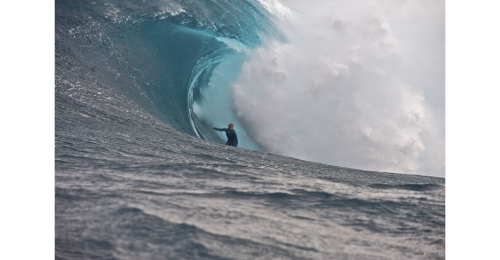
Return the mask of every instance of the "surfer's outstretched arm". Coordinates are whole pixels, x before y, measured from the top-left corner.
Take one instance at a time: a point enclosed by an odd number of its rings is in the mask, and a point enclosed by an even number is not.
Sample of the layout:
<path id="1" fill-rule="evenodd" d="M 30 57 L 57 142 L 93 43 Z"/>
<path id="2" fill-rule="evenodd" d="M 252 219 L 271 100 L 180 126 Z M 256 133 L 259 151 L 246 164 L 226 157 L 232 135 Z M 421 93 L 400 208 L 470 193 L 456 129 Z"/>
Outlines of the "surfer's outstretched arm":
<path id="1" fill-rule="evenodd" d="M 212 127 L 212 129 L 219 131 L 225 131 L 229 129 L 225 128 L 220 128 Z"/>

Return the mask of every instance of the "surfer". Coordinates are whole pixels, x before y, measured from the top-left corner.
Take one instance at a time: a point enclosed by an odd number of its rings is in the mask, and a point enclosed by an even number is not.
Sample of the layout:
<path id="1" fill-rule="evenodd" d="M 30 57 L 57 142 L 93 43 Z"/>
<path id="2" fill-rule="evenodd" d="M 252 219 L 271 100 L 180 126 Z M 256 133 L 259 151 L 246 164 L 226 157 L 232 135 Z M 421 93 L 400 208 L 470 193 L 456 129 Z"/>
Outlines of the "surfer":
<path id="1" fill-rule="evenodd" d="M 236 132 L 233 128 L 234 128 L 234 126 L 231 122 L 228 126 L 228 128 L 220 128 L 212 127 L 212 129 L 219 131 L 223 131 L 225 132 L 228 139 L 226 143 L 226 145 L 237 147 L 238 143 L 238 138 Z"/>

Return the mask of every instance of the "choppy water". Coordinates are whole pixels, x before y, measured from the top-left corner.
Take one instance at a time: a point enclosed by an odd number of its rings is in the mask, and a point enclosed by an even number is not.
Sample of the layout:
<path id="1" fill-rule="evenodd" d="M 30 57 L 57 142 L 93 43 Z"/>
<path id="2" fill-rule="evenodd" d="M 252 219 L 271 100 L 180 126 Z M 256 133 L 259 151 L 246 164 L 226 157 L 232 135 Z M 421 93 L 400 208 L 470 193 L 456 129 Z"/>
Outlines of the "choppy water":
<path id="1" fill-rule="evenodd" d="M 163 124 L 104 114 L 84 106 L 77 112 L 65 110 L 78 104 L 59 104 L 56 126 L 59 134 L 56 143 L 56 258 L 63 259 L 443 259 L 445 226 L 444 179 L 431 177 L 359 171 L 320 164 L 211 143 L 175 131 Z M 73 117 L 72 131 L 63 131 L 60 121 L 69 122 Z M 89 127 L 96 122 L 105 129 Z"/>

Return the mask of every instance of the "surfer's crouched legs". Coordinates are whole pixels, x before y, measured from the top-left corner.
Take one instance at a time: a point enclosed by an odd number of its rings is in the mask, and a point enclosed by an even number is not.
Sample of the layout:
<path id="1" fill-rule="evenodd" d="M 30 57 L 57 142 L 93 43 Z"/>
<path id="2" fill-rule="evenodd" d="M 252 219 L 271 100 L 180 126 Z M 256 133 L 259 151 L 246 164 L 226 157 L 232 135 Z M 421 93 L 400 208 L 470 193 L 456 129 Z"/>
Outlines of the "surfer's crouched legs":
<path id="1" fill-rule="evenodd" d="M 229 146 L 232 146 L 237 147 L 238 143 L 236 142 L 232 143 L 231 144 L 228 140 L 225 144 Z"/>

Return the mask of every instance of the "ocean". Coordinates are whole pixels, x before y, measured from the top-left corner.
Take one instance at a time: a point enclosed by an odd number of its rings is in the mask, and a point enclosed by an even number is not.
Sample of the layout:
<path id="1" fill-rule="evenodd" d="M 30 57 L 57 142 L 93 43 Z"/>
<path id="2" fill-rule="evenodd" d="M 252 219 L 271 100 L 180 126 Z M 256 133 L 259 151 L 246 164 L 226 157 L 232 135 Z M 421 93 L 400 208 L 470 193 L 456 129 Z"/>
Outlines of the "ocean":
<path id="1" fill-rule="evenodd" d="M 277 1 L 231 0 L 73 1 L 55 0 L 55 259 L 445 259 L 445 179 L 441 177 L 386 172 L 367 163 L 357 168 L 348 163 L 335 166 L 311 153 L 293 153 L 306 137 L 273 140 L 259 137 L 258 120 L 267 116 L 279 125 L 285 124 L 263 104 L 256 105 L 241 99 L 245 94 L 242 82 L 247 82 L 256 62 L 255 57 L 269 57 L 260 47 L 286 43 L 290 36 L 284 30 L 294 26 L 289 10 Z M 224 136 L 210 127 L 224 127 L 233 121 L 240 140 L 240 148 L 225 146 Z M 412 139 L 406 154 L 418 158 L 424 149 Z M 283 73 L 267 69 L 267 82 L 283 82 Z M 404 169 L 415 170 L 415 160 L 409 160 Z M 321 85 L 315 85 L 315 95 L 323 95 Z M 266 95 L 277 98 L 284 93 L 280 90 Z M 339 76 L 345 67 L 332 64 Z M 311 142 L 324 143 L 327 137 L 317 140 L 309 134 Z M 282 110 L 288 105 L 277 102 L 272 106 Z M 276 129 L 270 129 L 271 137 L 280 136 Z M 234 100 L 241 100 L 242 107 L 235 107 Z M 397 156 L 396 161 L 407 163 Z M 251 117 L 247 111 L 256 111 Z M 412 121 L 412 127 L 421 123 Z"/>

